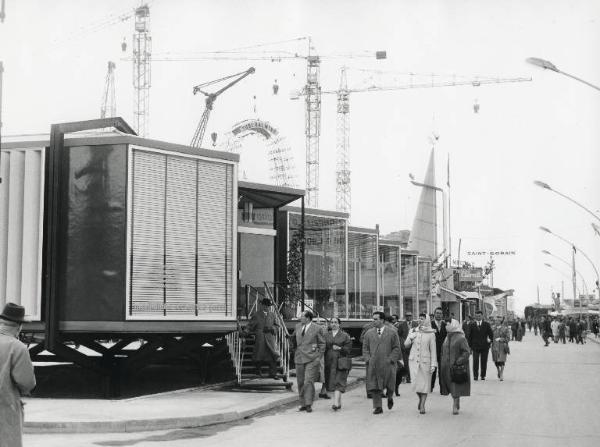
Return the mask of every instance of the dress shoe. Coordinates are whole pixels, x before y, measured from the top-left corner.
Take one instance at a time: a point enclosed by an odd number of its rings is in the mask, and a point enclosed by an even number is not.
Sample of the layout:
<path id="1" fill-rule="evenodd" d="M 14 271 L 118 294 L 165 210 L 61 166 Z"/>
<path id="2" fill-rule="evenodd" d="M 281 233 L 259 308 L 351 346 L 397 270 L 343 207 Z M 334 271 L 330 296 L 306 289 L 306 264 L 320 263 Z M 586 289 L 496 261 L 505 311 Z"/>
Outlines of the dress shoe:
<path id="1" fill-rule="evenodd" d="M 341 410 L 341 406 L 332 405 L 332 407 L 331 408 L 335 411 L 339 410 L 340 408 Z"/>
<path id="2" fill-rule="evenodd" d="M 387 401 L 387 406 L 390 411 L 393 408 L 394 402 L 392 398 L 388 398 Z"/>
<path id="3" fill-rule="evenodd" d="M 421 414 L 426 414 L 426 413 L 425 409 L 422 409 L 418 412 Z"/>
<path id="4" fill-rule="evenodd" d="M 302 406 L 297 410 L 300 411 L 307 411 L 307 406 Z"/>
<path id="5" fill-rule="evenodd" d="M 329 395 L 325 394 L 319 394 L 319 398 L 327 399 L 331 399 L 331 397 Z"/>
<path id="6" fill-rule="evenodd" d="M 374 409 L 373 414 L 379 414 L 383 413 L 383 411 L 381 407 L 378 407 Z"/>
<path id="7" fill-rule="evenodd" d="M 485 381 L 485 377 L 481 377 L 481 380 L 484 381 Z"/>
<path id="8" fill-rule="evenodd" d="M 478 377 L 474 377 L 474 380 L 477 381 L 478 381 Z"/>
<path id="9" fill-rule="evenodd" d="M 305 410 L 307 413 L 311 413 L 312 411 L 312 407 L 309 405 L 308 407 L 307 405 Z"/>
<path id="10" fill-rule="evenodd" d="M 372 394 L 368 393 L 367 396 L 368 399 L 372 399 Z"/>

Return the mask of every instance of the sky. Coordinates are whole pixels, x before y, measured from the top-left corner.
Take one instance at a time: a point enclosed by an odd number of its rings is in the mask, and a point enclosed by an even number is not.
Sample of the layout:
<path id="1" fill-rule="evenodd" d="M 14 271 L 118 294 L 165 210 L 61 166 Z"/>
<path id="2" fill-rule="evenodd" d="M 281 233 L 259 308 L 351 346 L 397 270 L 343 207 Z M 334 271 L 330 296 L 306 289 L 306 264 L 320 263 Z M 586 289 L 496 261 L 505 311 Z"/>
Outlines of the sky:
<path id="1" fill-rule="evenodd" d="M 382 234 L 411 228 L 420 191 L 409 182 L 408 173 L 423 181 L 433 133 L 439 136 L 436 148 L 437 186 L 445 187 L 448 156 L 451 161 L 451 228 L 453 259 L 459 259 L 483 265 L 489 257 L 467 255 L 475 251 L 515 251 L 515 255 L 495 257 L 494 286 L 514 290 L 516 310 L 536 301 L 538 285 L 541 303 L 550 303 L 550 291 L 560 291 L 563 280 L 566 298 L 572 298 L 567 265 L 540 252 L 545 249 L 569 262 L 570 246 L 537 228 L 544 225 L 584 250 L 597 266 L 600 262 L 600 239 L 591 228 L 593 217 L 558 195 L 532 185 L 540 179 L 600 215 L 600 180 L 596 172 L 600 164 L 600 92 L 559 74 L 525 63 L 527 57 L 547 58 L 564 71 L 600 86 L 600 2 L 589 0 L 463 0 L 299 1 L 155 0 L 149 5 L 153 55 L 178 55 L 287 41 L 310 35 L 314 54 L 322 55 L 321 84 L 324 91 L 337 89 L 342 65 L 348 66 L 348 86 L 408 84 L 406 73 L 462 77 L 532 78 L 532 82 L 355 93 L 350 98 L 350 153 L 352 176 L 352 225 L 373 228 L 378 223 Z M 140 3 L 132 0 L 6 0 L 6 21 L 0 25 L 0 60 L 4 62 L 3 135 L 47 133 L 52 123 L 98 118 L 108 62 L 115 61 L 117 115 L 133 123 L 131 44 L 134 20 L 118 20 Z M 210 145 L 209 133 L 218 133 L 218 143 L 237 122 L 256 117 L 277 127 L 291 148 L 299 187 L 304 186 L 304 102 L 290 100 L 290 92 L 302 88 L 306 77 L 305 59 L 279 61 L 153 61 L 150 100 L 149 137 L 188 145 L 204 109 L 203 97 L 192 94 L 192 86 L 254 67 L 257 71 L 218 98 L 206 130 L 205 147 Z M 336 95 L 323 95 L 320 147 L 320 208 L 335 209 Z M 244 139 L 240 172 L 246 180 L 269 182 L 269 166 L 266 144 L 256 136 Z M 591 264 L 578 254 L 575 262 L 591 290 L 596 276 Z M 306 39 L 264 47 L 307 54 Z M 386 50 L 388 59 L 327 57 L 337 54 L 362 55 L 365 51 Z M 271 89 L 276 78 L 280 90 L 276 96 Z M 395 74 L 367 74 L 366 69 Z M 543 266 L 547 261 L 563 272 Z M 124 39 L 128 45 L 126 53 L 120 48 Z"/>

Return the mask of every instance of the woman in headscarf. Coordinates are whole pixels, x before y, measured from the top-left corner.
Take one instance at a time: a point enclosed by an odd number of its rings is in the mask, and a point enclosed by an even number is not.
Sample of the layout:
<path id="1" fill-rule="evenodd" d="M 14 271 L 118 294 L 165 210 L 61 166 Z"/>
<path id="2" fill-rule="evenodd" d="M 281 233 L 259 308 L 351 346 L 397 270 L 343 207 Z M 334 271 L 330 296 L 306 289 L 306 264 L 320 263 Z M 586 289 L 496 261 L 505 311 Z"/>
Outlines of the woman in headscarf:
<path id="1" fill-rule="evenodd" d="M 419 327 L 411 329 L 405 343 L 406 348 L 412 346 L 409 358 L 411 381 L 413 390 L 417 393 L 419 400 L 418 409 L 421 414 L 425 414 L 425 404 L 427 396 L 431 391 L 431 377 L 438 364 L 436 350 L 435 330 L 432 329 L 429 316 L 423 313 L 419 317 Z"/>
<path id="2" fill-rule="evenodd" d="M 453 398 L 453 414 L 458 415 L 460 407 L 460 397 L 466 396 L 470 396 L 470 384 L 469 357 L 471 352 L 469 346 L 459 322 L 453 318 L 450 323 L 446 324 L 447 336 L 442 346 L 442 352 L 440 378 L 441 378 L 440 386 L 441 394 L 446 395 L 451 394 Z M 466 365 L 467 379 L 464 383 L 459 383 L 453 382 L 450 370 L 451 365 Z"/>
<path id="3" fill-rule="evenodd" d="M 510 352 L 509 347 L 509 342 L 511 335 L 511 331 L 505 319 L 501 316 L 497 316 L 495 325 L 493 327 L 492 358 L 496 366 L 499 380 L 503 382 L 503 373 L 507 356 Z"/>

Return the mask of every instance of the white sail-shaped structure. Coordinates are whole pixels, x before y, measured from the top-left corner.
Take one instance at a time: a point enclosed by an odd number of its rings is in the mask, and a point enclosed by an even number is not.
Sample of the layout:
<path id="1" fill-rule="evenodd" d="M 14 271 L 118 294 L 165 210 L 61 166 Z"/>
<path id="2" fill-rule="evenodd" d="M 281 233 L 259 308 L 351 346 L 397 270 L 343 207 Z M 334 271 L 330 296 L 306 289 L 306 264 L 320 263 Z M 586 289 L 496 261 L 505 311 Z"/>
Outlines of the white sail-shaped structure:
<path id="1" fill-rule="evenodd" d="M 420 197 L 413 224 L 408 245 L 409 249 L 419 251 L 420 256 L 428 256 L 434 260 L 438 258 L 438 246 L 437 211 L 436 190 L 430 187 L 422 187 Z M 434 148 L 432 148 L 429 161 L 423 184 L 435 186 L 435 159 Z"/>

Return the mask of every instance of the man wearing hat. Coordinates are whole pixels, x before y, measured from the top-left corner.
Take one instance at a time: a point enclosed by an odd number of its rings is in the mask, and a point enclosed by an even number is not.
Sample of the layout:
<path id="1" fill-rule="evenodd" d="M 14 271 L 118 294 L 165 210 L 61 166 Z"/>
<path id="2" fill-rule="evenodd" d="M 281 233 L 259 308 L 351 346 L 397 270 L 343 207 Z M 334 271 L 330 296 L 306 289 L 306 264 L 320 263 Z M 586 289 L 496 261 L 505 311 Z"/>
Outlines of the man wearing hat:
<path id="1" fill-rule="evenodd" d="M 278 379 L 277 368 L 280 357 L 277 345 L 276 336 L 276 332 L 279 327 L 275 314 L 270 310 L 271 302 L 268 298 L 264 298 L 261 302 L 260 307 L 252 317 L 246 329 L 246 333 L 251 333 L 255 335 L 255 341 L 252 359 L 255 365 L 258 375 L 262 377 L 262 364 L 267 363 L 269 367 L 269 377 Z"/>
<path id="2" fill-rule="evenodd" d="M 23 405 L 21 401 L 21 396 L 29 394 L 36 384 L 33 365 L 26 347 L 18 338 L 22 325 L 25 321 L 25 311 L 24 307 L 8 302 L 0 315 L 0 445 L 5 446 L 18 447 L 22 446 L 23 412 Z"/>

